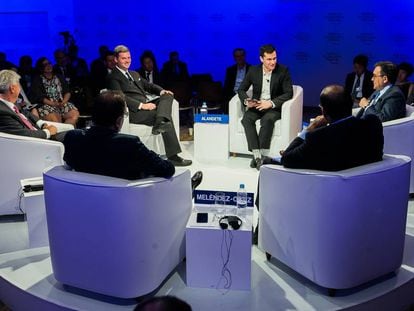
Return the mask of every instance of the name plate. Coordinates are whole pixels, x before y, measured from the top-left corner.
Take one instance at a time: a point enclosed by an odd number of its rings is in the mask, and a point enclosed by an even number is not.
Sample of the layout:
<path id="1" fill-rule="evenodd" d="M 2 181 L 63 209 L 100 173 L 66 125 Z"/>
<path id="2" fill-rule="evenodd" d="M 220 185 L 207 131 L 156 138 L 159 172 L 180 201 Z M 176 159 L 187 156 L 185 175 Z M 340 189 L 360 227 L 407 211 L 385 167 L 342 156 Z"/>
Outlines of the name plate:
<path id="1" fill-rule="evenodd" d="M 194 193 L 194 203 L 197 204 L 209 204 L 214 205 L 215 203 L 215 199 L 216 193 L 224 193 L 225 197 L 225 205 L 231 205 L 236 206 L 237 204 L 237 192 L 232 192 L 216 190 L 217 191 L 207 190 L 195 190 Z M 253 207 L 254 205 L 254 193 L 247 192 L 247 207 Z"/>
<path id="2" fill-rule="evenodd" d="M 194 119 L 195 122 L 198 123 L 211 123 L 228 124 L 229 122 L 229 116 L 224 114 L 195 114 Z"/>

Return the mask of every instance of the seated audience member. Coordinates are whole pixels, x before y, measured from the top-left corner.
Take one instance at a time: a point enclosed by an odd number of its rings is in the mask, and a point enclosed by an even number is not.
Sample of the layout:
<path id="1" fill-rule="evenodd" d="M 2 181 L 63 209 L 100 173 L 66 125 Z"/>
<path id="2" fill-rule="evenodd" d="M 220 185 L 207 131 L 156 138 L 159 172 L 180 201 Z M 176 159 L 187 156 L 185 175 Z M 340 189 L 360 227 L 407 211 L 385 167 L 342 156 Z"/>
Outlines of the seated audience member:
<path id="1" fill-rule="evenodd" d="M 91 70 L 91 83 L 93 96 L 98 95 L 101 90 L 106 88 L 106 77 L 114 70 L 116 65 L 115 60 L 115 56 L 113 52 L 109 51 L 105 54 L 102 66 L 97 65 L 97 60 L 94 61 L 94 64 Z"/>
<path id="2" fill-rule="evenodd" d="M 26 96 L 30 96 L 30 92 L 33 78 L 34 78 L 35 74 L 35 70 L 33 66 L 33 64 L 32 57 L 28 55 L 23 55 L 25 56 L 20 57 L 19 62 L 18 74 L 22 77 L 20 83 L 26 95 Z"/>
<path id="3" fill-rule="evenodd" d="M 77 171 L 133 180 L 152 176 L 168 178 L 172 176 L 175 172 L 175 166 L 169 161 L 163 159 L 154 152 L 146 148 L 137 136 L 118 133 L 122 126 L 126 109 L 126 103 L 124 94 L 120 91 L 104 91 L 95 98 L 93 109 L 92 118 L 94 123 L 91 128 L 82 130 L 78 129 L 67 132 L 64 141 L 65 150 L 64 159 L 69 166 Z M 194 188 L 201 182 L 202 174 L 198 172 L 192 177 L 192 184 Z"/>
<path id="4" fill-rule="evenodd" d="M 233 96 L 237 93 L 241 84 L 245 77 L 250 66 L 246 61 L 246 51 L 242 48 L 236 48 L 233 52 L 233 57 L 235 61 L 235 64 L 227 68 L 226 71 L 224 85 L 224 95 L 227 102 L 231 100 Z"/>
<path id="5" fill-rule="evenodd" d="M 7 60 L 7 56 L 6 53 L 2 52 L 0 52 L 0 70 L 8 69 L 17 71 L 17 66 L 16 66 L 12 63 Z"/>
<path id="6" fill-rule="evenodd" d="M 152 126 L 152 134 L 156 135 L 162 134 L 164 145 L 168 159 L 176 166 L 186 166 L 191 165 L 192 161 L 181 158 L 178 154 L 181 150 L 178 138 L 173 125 L 171 116 L 173 99 L 173 93 L 155 84 L 150 83 L 141 77 L 137 72 L 128 70 L 131 64 L 131 55 L 129 50 L 126 46 L 120 45 L 115 48 L 115 57 L 116 67 L 107 78 L 107 88 L 111 90 L 120 90 L 125 94 L 127 104 L 129 111 L 129 119 L 131 123 L 138 124 L 143 124 Z M 153 98 L 155 94 L 159 98 Z"/>
<path id="7" fill-rule="evenodd" d="M 34 78 L 32 85 L 32 104 L 38 104 L 37 108 L 40 118 L 49 121 L 70 123 L 68 124 L 76 125 L 79 115 L 78 109 L 70 102 L 69 102 L 71 95 L 69 88 L 65 80 L 59 75 L 54 74 L 52 65 L 46 57 L 42 57 L 36 62 L 36 67 L 41 74 Z"/>
<path id="8" fill-rule="evenodd" d="M 412 74 L 414 70 L 413 66 L 410 63 L 404 62 L 400 63 L 397 67 L 398 71 L 397 79 L 395 85 L 397 85 L 401 90 L 406 98 L 408 99 L 408 97 L 412 92 L 412 83 L 408 79 Z"/>
<path id="9" fill-rule="evenodd" d="M 375 115 L 383 122 L 405 117 L 406 112 L 405 105 L 406 100 L 399 87 L 394 85 L 397 77 L 397 68 L 395 64 L 385 61 L 376 63 L 372 78 L 375 91 L 367 100 L 365 97 L 360 100 L 359 105 L 361 108 L 357 115 L 358 118 L 367 116 L 367 115 L 371 114 Z"/>
<path id="10" fill-rule="evenodd" d="M 17 135 L 48 139 L 63 140 L 64 133 L 57 134 L 57 130 L 55 126 L 49 125 L 44 121 L 37 118 L 27 111 L 20 111 L 18 107 L 15 104 L 19 96 L 21 87 L 19 82 L 20 76 L 15 72 L 11 70 L 2 70 L 0 73 L 0 132 Z"/>
<path id="11" fill-rule="evenodd" d="M 150 51 L 146 51 L 141 55 L 140 60 L 141 66 L 138 70 L 138 73 L 145 79 L 149 82 L 152 83 L 159 85 L 164 85 L 161 81 L 160 73 L 153 63 L 155 63 L 155 59 L 153 53 Z"/>
<path id="12" fill-rule="evenodd" d="M 189 81 L 189 75 L 187 67 L 187 64 L 179 60 L 179 53 L 176 51 L 172 51 L 169 56 L 169 61 L 164 63 L 161 72 L 161 79 L 166 87 L 168 88 L 174 85 L 175 82 L 185 82 Z"/>
<path id="13" fill-rule="evenodd" d="M 260 59 L 262 64 L 258 66 L 251 66 L 239 88 L 238 93 L 241 103 L 243 109 L 247 109 L 241 122 L 245 130 L 248 146 L 248 150 L 253 152 L 253 157 L 249 166 L 259 170 L 261 163 L 261 158 L 269 155 L 271 140 L 273 133 L 275 122 L 281 118 L 281 110 L 283 103 L 292 98 L 293 94 L 292 84 L 288 68 L 282 65 L 277 62 L 277 50 L 271 45 L 263 45 L 260 49 Z M 253 84 L 253 94 L 252 98 L 248 98 L 247 91 Z M 258 135 L 256 128 L 256 121 L 260 119 L 261 128 Z"/>
<path id="14" fill-rule="evenodd" d="M 347 169 L 365 164 L 382 160 L 383 150 L 383 140 L 382 125 L 379 119 L 374 115 L 370 114 L 361 119 L 352 116 L 352 101 L 348 93 L 345 92 L 343 87 L 338 85 L 332 85 L 324 88 L 321 93 L 320 98 L 320 106 L 323 114 L 319 116 L 314 121 L 293 140 L 286 150 L 281 152 L 280 164 L 289 168 L 295 168 L 312 169 L 328 171 L 335 171 Z M 278 165 L 277 161 L 267 158 L 264 162 L 264 164 L 274 163 Z"/>
<path id="15" fill-rule="evenodd" d="M 153 297 L 148 299 L 137 305 L 134 311 L 191 311 L 192 309 L 190 305 L 184 301 L 176 297 L 172 296 L 161 296 L 159 297 Z"/>
<path id="16" fill-rule="evenodd" d="M 76 77 L 76 72 L 72 65 L 70 64 L 70 60 L 68 56 L 63 50 L 59 49 L 58 49 L 54 51 L 55 64 L 53 67 L 53 72 L 63 78 L 69 87 L 75 86 L 77 84 L 75 83 Z M 42 72 L 38 72 L 39 74 Z M 35 69 L 39 70 L 38 68 Z"/>
<path id="17" fill-rule="evenodd" d="M 373 93 L 374 89 L 373 90 L 372 73 L 367 70 L 368 62 L 368 57 L 362 54 L 356 56 L 353 60 L 353 72 L 349 73 L 346 77 L 345 86 L 345 92 L 351 96 L 355 104 L 358 104 L 361 98 L 365 97 L 367 98 Z"/>

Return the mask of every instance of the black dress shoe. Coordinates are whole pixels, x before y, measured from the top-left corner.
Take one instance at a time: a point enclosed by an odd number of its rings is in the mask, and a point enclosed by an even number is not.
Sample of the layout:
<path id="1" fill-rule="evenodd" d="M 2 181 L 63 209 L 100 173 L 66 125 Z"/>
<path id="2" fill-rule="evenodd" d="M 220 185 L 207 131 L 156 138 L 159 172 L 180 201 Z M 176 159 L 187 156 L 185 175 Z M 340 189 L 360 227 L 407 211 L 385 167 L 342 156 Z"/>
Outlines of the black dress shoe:
<path id="1" fill-rule="evenodd" d="M 157 135 L 165 132 L 172 129 L 172 124 L 170 121 L 166 121 L 164 120 L 155 123 L 152 129 L 152 133 L 153 135 Z"/>
<path id="2" fill-rule="evenodd" d="M 175 166 L 188 166 L 192 164 L 192 161 L 190 160 L 184 159 L 178 156 L 179 155 L 175 155 L 167 159 Z"/>
<path id="3" fill-rule="evenodd" d="M 262 165 L 262 162 L 260 158 L 255 158 L 251 160 L 250 165 L 251 168 L 257 168 L 255 169 L 259 170 L 261 165 Z"/>
<path id="4" fill-rule="evenodd" d="M 203 173 L 201 171 L 197 171 L 191 178 L 191 183 L 192 191 L 193 191 L 199 186 L 202 181 L 203 177 Z"/>

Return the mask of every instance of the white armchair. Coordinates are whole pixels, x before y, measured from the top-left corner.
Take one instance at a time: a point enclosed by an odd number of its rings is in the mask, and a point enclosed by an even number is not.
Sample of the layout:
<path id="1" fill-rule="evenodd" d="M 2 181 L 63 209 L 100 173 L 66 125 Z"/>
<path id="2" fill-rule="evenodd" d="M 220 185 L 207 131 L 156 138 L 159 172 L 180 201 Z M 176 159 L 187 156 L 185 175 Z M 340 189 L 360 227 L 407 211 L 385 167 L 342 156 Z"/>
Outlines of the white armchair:
<path id="1" fill-rule="evenodd" d="M 280 120 L 276 121 L 271 142 L 270 153 L 271 156 L 275 156 L 279 155 L 279 151 L 285 149 L 289 144 L 297 135 L 302 130 L 303 88 L 297 85 L 293 85 L 293 98 L 287 101 L 282 105 L 281 118 Z M 241 104 L 237 93 L 231 100 L 229 104 L 229 120 L 230 142 L 230 152 L 244 154 L 249 154 L 245 132 L 241 121 L 243 116 L 243 112 L 241 108 Z M 257 122 L 257 131 L 260 127 L 260 122 Z"/>
<path id="2" fill-rule="evenodd" d="M 64 146 L 60 142 L 43 139 L 0 133 L 0 147 L 2 155 L 0 180 L 1 187 L 0 192 L 0 215 L 18 214 L 22 212 L 19 207 L 19 197 L 21 190 L 20 180 L 30 178 L 42 176 L 44 170 L 46 166 L 55 165 L 63 165 L 63 160 Z"/>
<path id="3" fill-rule="evenodd" d="M 56 280 L 64 284 L 106 295 L 122 298 L 131 298 L 144 295 L 156 289 L 162 282 L 184 258 L 185 252 L 184 236 L 186 224 L 191 213 L 192 199 L 189 170 L 179 170 L 171 179 L 151 178 L 133 181 L 98 175 L 69 171 L 60 165 L 44 173 L 44 190 L 52 268 Z"/>
<path id="4" fill-rule="evenodd" d="M 124 118 L 124 123 L 121 129 L 121 133 L 123 133 L 138 136 L 147 148 L 159 154 L 163 155 L 165 154 L 165 150 L 162 138 L 162 135 L 153 135 L 151 126 L 140 124 L 133 124 L 129 122 L 129 117 Z M 174 99 L 172 106 L 172 121 L 179 140 L 180 137 L 179 122 L 179 106 L 178 102 Z"/>
<path id="5" fill-rule="evenodd" d="M 319 285 L 331 289 L 342 289 L 354 287 L 395 271 L 402 263 L 408 202 L 410 159 L 405 156 L 391 156 L 385 155 L 383 161 L 373 163 L 337 172 L 328 172 L 299 169 L 288 169 L 281 166 L 271 165 L 262 166 L 260 172 L 260 190 L 259 245 L 268 255 L 274 257 L 292 269 Z"/>
<path id="6" fill-rule="evenodd" d="M 406 105 L 406 117 L 394 120 L 383 122 L 384 146 L 384 153 L 391 154 L 397 154 L 409 156 L 410 158 L 414 159 L 414 107 L 412 106 Z M 414 193 L 414 165 L 411 161 L 410 193 Z"/>

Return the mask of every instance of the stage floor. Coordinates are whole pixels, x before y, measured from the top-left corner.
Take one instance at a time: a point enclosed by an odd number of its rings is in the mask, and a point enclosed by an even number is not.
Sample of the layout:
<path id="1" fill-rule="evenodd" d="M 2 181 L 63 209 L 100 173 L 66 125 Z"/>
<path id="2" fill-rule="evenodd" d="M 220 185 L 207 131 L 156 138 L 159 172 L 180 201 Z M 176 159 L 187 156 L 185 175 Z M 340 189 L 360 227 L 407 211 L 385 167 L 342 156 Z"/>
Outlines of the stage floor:
<path id="1" fill-rule="evenodd" d="M 315 285 L 276 261 L 273 257 L 270 262 L 266 260 L 265 254 L 256 246 L 252 246 L 252 276 L 251 291 L 222 290 L 186 287 L 186 279 L 185 262 L 181 263 L 160 287 L 151 295 L 175 295 L 188 302 L 195 311 L 214 310 L 338 310 L 342 309 L 353 310 L 405 310 L 414 300 L 414 200 L 410 200 L 403 265 L 396 273 L 356 289 L 338 291 L 336 297 L 329 297 L 326 290 Z M 125 300 L 93 294 L 65 287 L 55 281 L 52 272 L 48 247 L 28 249 L 28 235 L 26 221 L 13 217 L 3 217 L 0 221 L 0 299 L 14 311 L 25 310 L 133 310 L 137 303 L 134 299 Z M 199 189 L 207 189 L 237 191 L 239 183 L 245 183 L 248 191 L 256 192 L 258 172 L 254 169 L 249 168 L 249 158 L 237 157 L 219 165 L 199 163 L 195 162 L 190 168 L 192 173 L 201 169 L 204 173 L 204 179 Z M 192 142 L 183 142 L 183 156 L 191 158 L 192 150 Z"/>

